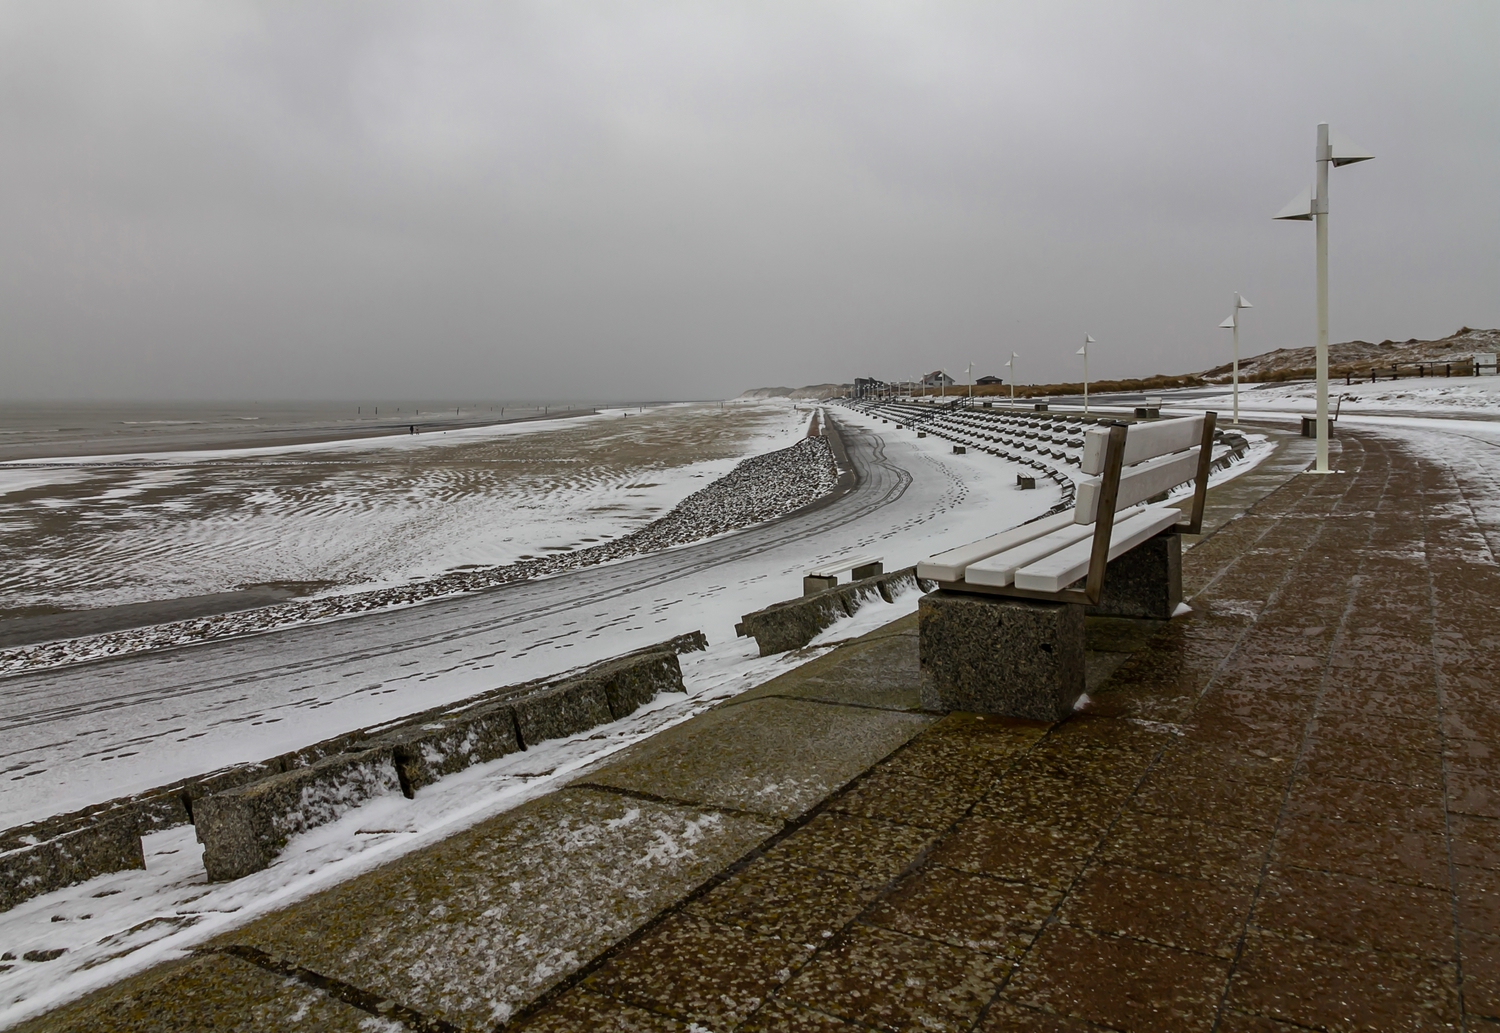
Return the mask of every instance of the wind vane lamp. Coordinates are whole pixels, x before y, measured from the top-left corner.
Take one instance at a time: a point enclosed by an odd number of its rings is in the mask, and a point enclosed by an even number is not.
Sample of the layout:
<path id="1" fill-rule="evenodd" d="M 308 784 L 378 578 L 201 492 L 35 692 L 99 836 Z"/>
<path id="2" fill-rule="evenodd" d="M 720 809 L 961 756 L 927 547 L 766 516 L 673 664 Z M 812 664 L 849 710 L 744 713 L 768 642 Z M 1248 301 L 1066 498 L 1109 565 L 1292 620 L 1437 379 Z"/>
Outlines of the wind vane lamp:
<path id="1" fill-rule="evenodd" d="M 1315 156 L 1316 185 L 1298 196 L 1272 218 L 1291 221 L 1316 221 L 1317 331 L 1316 358 L 1317 397 L 1316 420 L 1316 454 L 1315 473 L 1328 473 L 1328 325 L 1327 271 L 1329 195 L 1328 184 L 1329 169 L 1372 159 L 1372 155 L 1341 134 L 1331 133 L 1328 123 L 1320 123 L 1317 128 Z"/>

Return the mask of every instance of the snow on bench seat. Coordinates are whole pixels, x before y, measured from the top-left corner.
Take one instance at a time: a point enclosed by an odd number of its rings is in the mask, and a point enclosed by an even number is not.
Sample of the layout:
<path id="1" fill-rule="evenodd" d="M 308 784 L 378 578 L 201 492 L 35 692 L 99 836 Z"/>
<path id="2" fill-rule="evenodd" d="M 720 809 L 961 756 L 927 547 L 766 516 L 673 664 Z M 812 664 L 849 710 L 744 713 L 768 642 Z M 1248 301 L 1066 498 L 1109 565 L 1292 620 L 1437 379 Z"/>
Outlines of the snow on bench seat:
<path id="1" fill-rule="evenodd" d="M 866 556 L 842 560 L 822 566 L 807 572 L 807 577 L 832 577 L 842 572 L 870 566 L 883 563 L 883 556 Z"/>
<path id="2" fill-rule="evenodd" d="M 942 581 L 956 581 L 962 578 L 967 567 L 984 559 L 1074 524 L 1073 512 L 1064 511 L 1010 529 L 1004 532 L 940 554 L 918 563 L 916 572 L 920 578 Z"/>
<path id="3" fill-rule="evenodd" d="M 962 576 L 967 583 L 1001 587 L 1012 584 L 1018 571 L 1080 542 L 1090 545 L 1095 528 L 1093 524 L 1081 524 L 1071 521 L 1049 533 L 968 565 Z M 1138 511 L 1130 509 L 1116 514 L 1113 533 L 1119 535 L 1123 522 Z"/>
<path id="4" fill-rule="evenodd" d="M 1017 588 L 1034 591 L 1059 592 L 1088 574 L 1093 545 L 1091 535 L 1015 572 L 1014 583 Z M 1176 507 L 1158 506 L 1135 512 L 1123 520 L 1117 520 L 1112 529 L 1108 558 L 1112 561 L 1145 541 L 1177 524 L 1183 515 Z M 1092 524 L 1085 527 L 1091 533 Z"/>

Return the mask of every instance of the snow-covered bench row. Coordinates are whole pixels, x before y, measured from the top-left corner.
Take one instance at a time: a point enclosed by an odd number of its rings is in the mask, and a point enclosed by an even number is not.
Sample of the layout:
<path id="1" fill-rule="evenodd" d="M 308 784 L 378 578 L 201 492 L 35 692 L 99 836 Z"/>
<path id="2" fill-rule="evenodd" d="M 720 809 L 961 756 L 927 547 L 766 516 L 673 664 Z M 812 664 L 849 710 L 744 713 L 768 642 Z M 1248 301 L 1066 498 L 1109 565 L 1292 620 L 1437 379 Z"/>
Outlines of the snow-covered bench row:
<path id="1" fill-rule="evenodd" d="M 919 562 L 918 576 L 936 581 L 940 588 L 921 603 L 921 652 L 923 704 L 932 709 L 977 711 L 1048 720 L 1065 717 L 1083 691 L 1083 620 L 1086 609 L 1111 615 L 1168 619 L 1181 599 L 1180 533 L 1200 533 L 1217 415 L 1210 412 L 1201 417 L 1091 428 L 1084 437 L 1075 507 Z M 1195 483 L 1188 512 L 1155 501 L 1187 480 Z"/>
<path id="2" fill-rule="evenodd" d="M 938 406 L 896 401 L 851 403 L 852 409 L 914 431 L 920 436 L 931 434 L 969 450 L 979 451 L 1025 465 L 1058 485 L 1062 492 L 1059 508 L 1071 505 L 1076 466 L 1080 463 L 1084 429 L 1096 422 L 1095 418 L 1037 412 L 1019 412 L 961 406 Z"/>
<path id="3" fill-rule="evenodd" d="M 866 556 L 854 558 L 847 558 L 823 565 L 807 572 L 803 579 L 803 594 L 809 595 L 836 587 L 839 573 L 850 571 L 852 580 L 858 581 L 883 574 L 883 556 Z"/>

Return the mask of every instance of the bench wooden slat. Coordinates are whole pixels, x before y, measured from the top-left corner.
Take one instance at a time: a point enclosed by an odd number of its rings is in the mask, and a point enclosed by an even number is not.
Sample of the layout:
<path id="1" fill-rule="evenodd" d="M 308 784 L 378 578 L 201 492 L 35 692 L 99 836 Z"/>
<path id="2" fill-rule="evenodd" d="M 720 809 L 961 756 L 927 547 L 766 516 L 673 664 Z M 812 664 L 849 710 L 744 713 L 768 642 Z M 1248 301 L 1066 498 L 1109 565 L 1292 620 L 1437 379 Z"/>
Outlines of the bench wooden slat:
<path id="1" fill-rule="evenodd" d="M 1058 592 L 1088 574 L 1092 550 L 1092 540 L 1084 540 L 1063 549 L 1016 572 L 1013 582 L 1017 588 L 1035 591 Z M 1183 514 L 1175 507 L 1153 507 L 1135 513 L 1112 528 L 1108 558 L 1112 560 L 1149 538 L 1177 523 Z"/>
<path id="2" fill-rule="evenodd" d="M 844 571 L 873 564 L 883 562 L 883 556 L 869 556 L 843 560 L 820 567 L 808 572 L 806 576 L 815 577 L 832 577 Z"/>
<path id="3" fill-rule="evenodd" d="M 917 575 L 921 578 L 942 581 L 956 581 L 963 578 L 966 568 L 979 561 L 1073 524 L 1072 511 L 1064 511 L 1016 527 L 973 543 L 941 553 L 917 564 Z"/>
<path id="4" fill-rule="evenodd" d="M 1160 456 L 1184 450 L 1199 444 L 1202 436 L 1204 416 L 1192 416 L 1151 423 L 1135 424 L 1128 428 L 1123 463 L 1126 467 Z M 1080 469 L 1085 474 L 1097 475 L 1103 471 L 1109 427 L 1098 427 L 1087 430 Z"/>
<path id="5" fill-rule="evenodd" d="M 1071 524 L 1045 535 L 969 565 L 960 575 L 966 583 L 1003 587 L 1011 584 L 1017 571 L 1073 544 L 1091 538 L 1096 528 L 1092 525 Z M 1127 510 L 1116 514 L 1115 526 L 1116 530 L 1133 514 Z"/>
<path id="6" fill-rule="evenodd" d="M 1156 458 L 1132 467 L 1126 467 L 1121 475 L 1116 508 L 1124 508 L 1147 500 L 1182 483 L 1195 479 L 1199 464 L 1198 449 L 1190 451 Z M 1081 524 L 1092 524 L 1096 517 L 1101 480 L 1097 477 L 1085 479 L 1077 485 L 1074 521 Z"/>

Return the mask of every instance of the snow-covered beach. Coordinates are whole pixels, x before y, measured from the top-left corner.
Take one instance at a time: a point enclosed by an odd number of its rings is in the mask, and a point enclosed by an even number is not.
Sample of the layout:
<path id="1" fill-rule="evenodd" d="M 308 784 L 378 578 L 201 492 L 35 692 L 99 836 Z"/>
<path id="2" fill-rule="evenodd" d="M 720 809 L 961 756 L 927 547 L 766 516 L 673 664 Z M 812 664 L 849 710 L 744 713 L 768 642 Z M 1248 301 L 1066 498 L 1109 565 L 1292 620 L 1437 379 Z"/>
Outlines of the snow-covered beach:
<path id="1" fill-rule="evenodd" d="M 8 615 L 99 607 L 233 590 L 247 585 L 292 584 L 324 596 L 398 585 L 447 573 L 540 558 L 623 536 L 662 514 L 744 458 L 788 446 L 805 432 L 808 415 L 784 404 L 680 406 L 629 412 L 614 409 L 567 419 L 281 446 L 51 458 L 0 464 L 0 550 L 17 558 L 0 576 L 0 611 Z"/>
<path id="2" fill-rule="evenodd" d="M 297 839 L 269 870 L 224 886 L 206 884 L 191 827 L 169 829 L 146 836 L 147 869 L 103 877 L 26 902 L 0 919 L 14 944 L 68 950 L 58 961 L 0 972 L 0 1007 L 19 1015 L 167 957 L 210 935 L 548 791 L 582 767 L 820 654 L 837 642 L 914 611 L 917 593 L 870 604 L 796 653 L 760 658 L 752 640 L 735 638 L 731 627 L 741 614 L 800 592 L 800 575 L 808 567 L 855 552 L 879 552 L 890 569 L 1043 513 L 1059 499 L 1056 485 L 1016 491 L 1017 464 L 980 453 L 954 454 L 949 441 L 897 431 L 873 416 L 832 408 L 861 487 L 831 505 L 690 545 L 515 585 L 496 595 L 468 595 L 339 622 L 7 680 L 17 703 L 4 734 L 24 770 L 12 773 L 2 823 L 7 826 L 205 771 L 235 759 L 256 759 L 494 686 L 545 675 L 684 632 L 706 631 L 709 649 L 681 657 L 688 696 L 668 695 L 621 721 L 471 769 L 423 790 L 417 800 L 381 798 Z M 807 414 L 782 403 L 796 434 L 805 433 Z M 1261 449 L 1224 475 L 1237 475 L 1269 450 Z M 96 677 L 114 669 L 107 694 Z"/>

